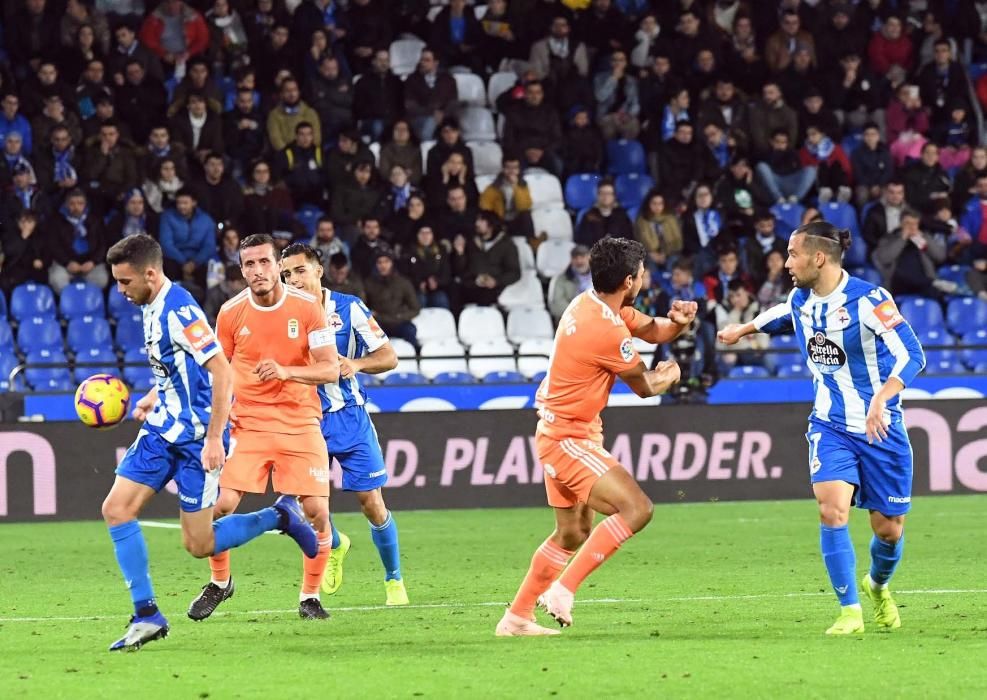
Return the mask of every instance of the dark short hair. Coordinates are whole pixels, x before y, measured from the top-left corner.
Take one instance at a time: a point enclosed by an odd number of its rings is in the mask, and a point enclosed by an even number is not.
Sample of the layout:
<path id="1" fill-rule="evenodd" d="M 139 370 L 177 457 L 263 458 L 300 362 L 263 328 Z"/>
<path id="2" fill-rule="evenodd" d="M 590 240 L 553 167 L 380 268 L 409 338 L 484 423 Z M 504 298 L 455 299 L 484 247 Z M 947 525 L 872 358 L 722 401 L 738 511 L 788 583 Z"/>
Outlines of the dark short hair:
<path id="1" fill-rule="evenodd" d="M 149 235 L 141 233 L 125 237 L 109 248 L 105 259 L 109 265 L 130 264 L 138 271 L 142 271 L 152 267 L 159 270 L 162 268 L 163 256 L 160 244 Z"/>
<path id="2" fill-rule="evenodd" d="M 673 266 L 673 270 L 678 270 L 686 272 L 693 274 L 693 263 L 691 259 L 686 256 L 683 256 L 678 259 Z"/>
<path id="3" fill-rule="evenodd" d="M 728 292 L 732 292 L 742 290 L 747 290 L 746 286 L 743 280 L 736 278 L 728 282 L 727 288 Z"/>
<path id="4" fill-rule="evenodd" d="M 612 293 L 618 290 L 628 276 L 636 276 L 646 256 L 646 250 L 640 242 L 630 239 L 605 237 L 594 244 L 590 252 L 590 267 L 593 286 L 598 292 Z"/>
<path id="5" fill-rule="evenodd" d="M 295 255 L 301 255 L 305 256 L 306 260 L 315 264 L 321 264 L 321 252 L 317 249 L 305 243 L 297 242 L 289 245 L 282 251 L 281 256 L 282 260 Z"/>
<path id="6" fill-rule="evenodd" d="M 316 229 L 320 225 L 324 223 L 328 223 L 334 226 L 334 222 L 332 218 L 328 216 L 322 216 L 317 220 Z"/>
<path id="7" fill-rule="evenodd" d="M 301 129 L 306 128 L 313 129 L 312 123 L 307 121 L 301 121 L 296 125 L 295 130 L 296 135 Z"/>
<path id="8" fill-rule="evenodd" d="M 222 153 L 218 151 L 211 151 L 206 155 L 205 161 L 217 159 L 225 163 L 225 159 Z"/>
<path id="9" fill-rule="evenodd" d="M 188 197 L 197 202 L 198 198 L 195 193 L 193 189 L 187 187 L 183 187 L 177 192 L 175 196 L 176 200 L 182 197 Z"/>
<path id="10" fill-rule="evenodd" d="M 830 223 L 822 220 L 818 220 L 800 226 L 793 231 L 792 235 L 806 234 L 805 242 L 812 249 L 824 252 L 831 261 L 838 264 L 842 261 L 843 251 L 847 250 L 850 246 L 852 238 L 848 229 L 841 229 Z"/>
<path id="11" fill-rule="evenodd" d="M 345 267 L 349 265 L 349 260 L 345 253 L 338 252 L 329 257 L 329 266 L 337 269 Z"/>
<path id="12" fill-rule="evenodd" d="M 490 229 L 496 233 L 502 228 L 502 222 L 500 217 L 496 213 L 486 210 L 480 210 L 477 215 L 477 221 L 482 221 L 486 222 Z"/>
<path id="13" fill-rule="evenodd" d="M 264 233 L 252 234 L 241 240 L 238 250 L 242 251 L 248 248 L 258 247 L 265 245 L 271 245 L 273 250 L 275 247 L 275 242 L 273 237 L 269 234 Z"/>

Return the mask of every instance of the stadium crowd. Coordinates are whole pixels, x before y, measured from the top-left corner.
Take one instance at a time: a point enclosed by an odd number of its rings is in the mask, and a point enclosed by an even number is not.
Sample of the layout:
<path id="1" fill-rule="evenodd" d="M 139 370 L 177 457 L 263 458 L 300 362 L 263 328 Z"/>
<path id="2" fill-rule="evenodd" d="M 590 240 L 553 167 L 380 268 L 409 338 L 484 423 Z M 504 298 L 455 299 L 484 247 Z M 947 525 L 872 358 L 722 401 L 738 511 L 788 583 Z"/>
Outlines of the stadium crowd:
<path id="1" fill-rule="evenodd" d="M 60 292 L 78 279 L 104 289 L 110 282 L 104 254 L 119 238 L 145 231 L 162 242 L 167 274 L 190 289 L 210 314 L 245 285 L 238 267 L 238 240 L 256 232 L 272 233 L 280 246 L 310 240 L 323 254 L 327 286 L 361 295 L 386 331 L 418 348 L 420 309 L 531 305 L 547 308 L 556 322 L 571 298 L 589 287 L 588 248 L 606 235 L 638 238 L 649 250 L 647 283 L 637 304 L 644 312 L 663 314 L 672 298 L 699 301 L 703 314 L 691 340 L 699 352 L 692 374 L 708 384 L 723 370 L 714 351 L 715 330 L 783 301 L 792 287 L 784 267 L 788 230 L 820 216 L 852 230 L 856 241 L 847 258 L 853 273 L 883 284 L 894 294 L 923 297 L 943 305 L 959 296 L 987 303 L 987 150 L 981 145 L 987 90 L 987 2 L 976 0 L 490 0 L 484 5 L 455 0 L 431 7 L 427 0 L 15 0 L 3 3 L 0 62 L 1 291 L 32 281 Z"/>

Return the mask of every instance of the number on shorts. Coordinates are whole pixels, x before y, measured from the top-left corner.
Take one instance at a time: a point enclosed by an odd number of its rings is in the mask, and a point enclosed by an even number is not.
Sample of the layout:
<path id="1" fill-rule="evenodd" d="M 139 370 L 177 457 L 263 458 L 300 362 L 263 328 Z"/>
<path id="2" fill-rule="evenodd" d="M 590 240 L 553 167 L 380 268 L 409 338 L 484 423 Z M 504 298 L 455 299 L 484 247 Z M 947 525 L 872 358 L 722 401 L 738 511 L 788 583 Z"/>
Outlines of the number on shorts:
<path id="1" fill-rule="evenodd" d="M 817 432 L 818 433 L 809 433 L 807 437 L 810 447 L 810 453 L 809 457 L 810 471 L 813 474 L 819 470 L 821 466 L 821 461 L 819 460 L 818 453 L 819 444 L 821 440 L 822 434 Z"/>

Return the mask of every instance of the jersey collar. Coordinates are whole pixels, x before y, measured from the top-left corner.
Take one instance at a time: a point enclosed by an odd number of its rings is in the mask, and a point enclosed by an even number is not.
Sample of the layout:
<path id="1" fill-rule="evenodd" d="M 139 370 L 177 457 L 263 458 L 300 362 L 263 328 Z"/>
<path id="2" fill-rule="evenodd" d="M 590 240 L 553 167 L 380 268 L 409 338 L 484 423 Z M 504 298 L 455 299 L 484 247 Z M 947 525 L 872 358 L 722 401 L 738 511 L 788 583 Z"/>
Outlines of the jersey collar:
<path id="1" fill-rule="evenodd" d="M 849 275 L 846 270 L 842 270 L 841 273 L 842 274 L 840 283 L 837 286 L 831 293 L 823 297 L 816 295 L 814 291 L 810 291 L 809 300 L 813 302 L 828 302 L 835 296 L 843 293 L 849 281 Z"/>
<path id="2" fill-rule="evenodd" d="M 150 312 L 161 310 L 164 305 L 166 296 L 170 291 L 173 285 L 172 281 L 166 277 L 164 282 L 154 300 L 144 307 Z"/>

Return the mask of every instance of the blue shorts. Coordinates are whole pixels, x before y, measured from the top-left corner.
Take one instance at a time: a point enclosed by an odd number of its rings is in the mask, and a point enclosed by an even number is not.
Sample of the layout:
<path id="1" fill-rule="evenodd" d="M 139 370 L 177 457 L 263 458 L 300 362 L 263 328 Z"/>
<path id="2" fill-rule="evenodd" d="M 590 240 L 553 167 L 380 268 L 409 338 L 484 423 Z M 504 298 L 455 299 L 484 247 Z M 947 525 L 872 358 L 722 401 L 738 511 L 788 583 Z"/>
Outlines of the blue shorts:
<path id="1" fill-rule="evenodd" d="M 142 429 L 114 472 L 132 481 L 148 486 L 156 491 L 162 490 L 168 482 L 174 479 L 178 486 L 179 503 L 182 511 L 193 513 L 212 508 L 216 503 L 219 491 L 220 469 L 208 473 L 202 466 L 201 455 L 203 440 L 181 444 L 170 444 L 160 434 Z M 228 430 L 224 435 L 224 449 L 229 450 Z"/>
<path id="2" fill-rule="evenodd" d="M 334 457 L 338 460 L 342 468 L 342 490 L 361 492 L 371 491 L 383 486 L 389 478 L 376 431 L 365 406 L 351 406 L 332 412 L 324 413 L 321 424 L 322 433 L 327 443 L 330 460 Z"/>
<path id="3" fill-rule="evenodd" d="M 812 420 L 806 435 L 809 445 L 810 482 L 844 481 L 855 485 L 854 502 L 858 507 L 879 512 L 887 516 L 902 515 L 910 510 L 913 466 L 912 448 L 902 422 L 895 423 L 887 430 L 888 436 L 884 441 L 868 444 L 866 436 L 848 433 L 835 428 L 826 422 Z"/>

